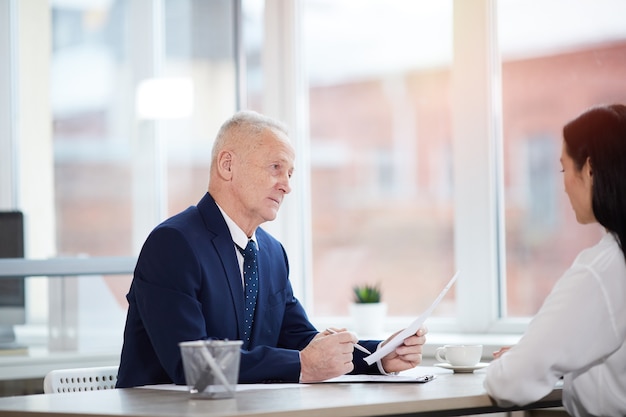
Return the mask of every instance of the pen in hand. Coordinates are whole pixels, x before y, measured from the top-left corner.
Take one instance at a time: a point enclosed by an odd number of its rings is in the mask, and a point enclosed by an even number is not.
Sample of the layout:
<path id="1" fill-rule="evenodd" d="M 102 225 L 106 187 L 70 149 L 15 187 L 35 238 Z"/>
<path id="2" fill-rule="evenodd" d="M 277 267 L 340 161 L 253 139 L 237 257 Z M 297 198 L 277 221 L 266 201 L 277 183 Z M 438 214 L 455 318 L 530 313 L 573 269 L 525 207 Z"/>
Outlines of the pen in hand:
<path id="1" fill-rule="evenodd" d="M 354 347 L 359 350 L 369 355 L 371 355 L 371 353 L 369 350 L 362 346 L 357 343 L 354 343 Z M 330 328 L 327 328 L 326 331 L 331 334 L 335 334 L 338 333 L 334 330 Z"/>

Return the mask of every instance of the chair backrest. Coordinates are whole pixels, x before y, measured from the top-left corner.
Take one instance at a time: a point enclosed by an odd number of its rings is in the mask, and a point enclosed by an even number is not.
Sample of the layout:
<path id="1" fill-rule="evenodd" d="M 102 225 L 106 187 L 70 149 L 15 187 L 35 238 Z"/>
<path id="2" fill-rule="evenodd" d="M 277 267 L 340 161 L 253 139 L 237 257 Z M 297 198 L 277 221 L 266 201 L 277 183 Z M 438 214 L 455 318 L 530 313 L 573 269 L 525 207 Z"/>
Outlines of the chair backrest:
<path id="1" fill-rule="evenodd" d="M 107 366 L 103 367 L 97 367 L 54 370 L 49 372 L 44 379 L 44 393 L 59 393 L 88 391 L 114 389 L 116 384 L 117 378 L 118 366 Z"/>

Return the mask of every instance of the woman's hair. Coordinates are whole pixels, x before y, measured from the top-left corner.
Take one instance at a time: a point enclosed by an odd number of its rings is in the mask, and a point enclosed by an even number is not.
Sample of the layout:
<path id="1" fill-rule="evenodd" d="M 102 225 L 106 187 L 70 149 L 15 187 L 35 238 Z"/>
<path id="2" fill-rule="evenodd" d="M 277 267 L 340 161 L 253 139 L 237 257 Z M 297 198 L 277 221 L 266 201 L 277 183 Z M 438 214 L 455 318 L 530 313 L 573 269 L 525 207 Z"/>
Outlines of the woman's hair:
<path id="1" fill-rule="evenodd" d="M 593 181 L 592 186 L 592 207 L 594 215 L 598 222 L 615 236 L 626 259 L 626 106 L 619 104 L 603 106 L 593 107 L 565 125 L 563 129 L 563 135 L 566 153 L 572 158 L 577 169 L 581 169 L 589 157 Z"/>

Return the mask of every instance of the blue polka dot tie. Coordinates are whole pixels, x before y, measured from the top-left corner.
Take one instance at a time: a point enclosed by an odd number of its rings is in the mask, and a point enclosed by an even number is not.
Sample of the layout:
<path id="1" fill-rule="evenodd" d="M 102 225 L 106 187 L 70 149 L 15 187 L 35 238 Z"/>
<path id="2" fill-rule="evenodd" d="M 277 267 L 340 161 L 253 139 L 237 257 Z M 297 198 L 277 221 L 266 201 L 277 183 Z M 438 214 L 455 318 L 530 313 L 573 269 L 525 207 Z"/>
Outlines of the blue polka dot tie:
<path id="1" fill-rule="evenodd" d="M 249 240 L 245 249 L 238 247 L 244 258 L 243 266 L 245 307 L 244 316 L 244 323 L 243 348 L 246 349 L 249 347 L 256 303 L 258 291 L 258 280 L 257 249 L 254 240 Z"/>

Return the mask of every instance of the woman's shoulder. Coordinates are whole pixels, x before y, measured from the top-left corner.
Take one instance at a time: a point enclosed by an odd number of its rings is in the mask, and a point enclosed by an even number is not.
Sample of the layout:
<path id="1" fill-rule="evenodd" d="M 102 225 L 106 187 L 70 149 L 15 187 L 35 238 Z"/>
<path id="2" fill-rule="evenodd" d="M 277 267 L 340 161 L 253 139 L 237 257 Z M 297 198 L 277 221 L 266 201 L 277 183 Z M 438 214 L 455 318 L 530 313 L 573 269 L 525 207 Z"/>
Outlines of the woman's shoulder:
<path id="1" fill-rule="evenodd" d="M 617 241 L 611 234 L 606 234 L 597 244 L 582 251 L 578 256 L 563 278 L 568 283 L 573 285 L 580 290 L 584 288 L 603 288 L 602 292 L 620 294 L 620 296 L 626 292 L 626 261 Z"/>
<path id="2" fill-rule="evenodd" d="M 573 266 L 580 266 L 604 269 L 608 267 L 620 267 L 620 265 L 626 274 L 626 261 L 618 243 L 615 237 L 610 233 L 605 233 L 597 244 L 581 251 L 574 261 Z"/>

